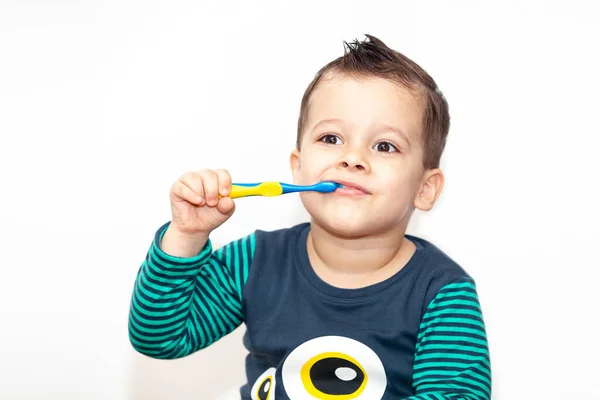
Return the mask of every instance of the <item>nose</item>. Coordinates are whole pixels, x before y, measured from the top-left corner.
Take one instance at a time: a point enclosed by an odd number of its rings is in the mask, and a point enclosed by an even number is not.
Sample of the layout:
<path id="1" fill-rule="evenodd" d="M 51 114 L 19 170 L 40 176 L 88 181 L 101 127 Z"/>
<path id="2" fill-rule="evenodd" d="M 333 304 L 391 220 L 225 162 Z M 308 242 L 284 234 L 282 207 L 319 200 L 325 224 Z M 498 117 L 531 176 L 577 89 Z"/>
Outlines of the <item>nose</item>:
<path id="1" fill-rule="evenodd" d="M 353 170 L 369 172 L 370 171 L 370 167 L 367 161 L 363 155 L 358 151 L 354 150 L 346 153 L 339 159 L 337 164 L 339 168 L 349 170 Z"/>

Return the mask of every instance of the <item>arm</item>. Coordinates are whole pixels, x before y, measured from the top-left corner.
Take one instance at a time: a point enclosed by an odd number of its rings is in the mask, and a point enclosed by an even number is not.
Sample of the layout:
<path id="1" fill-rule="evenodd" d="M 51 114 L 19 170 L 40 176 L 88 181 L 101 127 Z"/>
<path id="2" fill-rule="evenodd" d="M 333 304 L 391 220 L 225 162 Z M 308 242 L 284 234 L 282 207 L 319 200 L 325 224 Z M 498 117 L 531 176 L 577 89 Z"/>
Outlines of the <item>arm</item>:
<path id="1" fill-rule="evenodd" d="M 474 283 L 470 279 L 451 283 L 443 287 L 429 305 L 422 319 L 417 340 L 413 377 L 413 385 L 416 394 L 408 399 L 412 400 L 431 399 L 443 400 L 448 399 L 487 400 L 491 399 L 491 373 L 489 353 L 484 323 Z"/>
<path id="2" fill-rule="evenodd" d="M 165 253 L 160 247 L 160 243 L 168 224 L 159 229 L 137 276 L 131 300 L 129 319 L 129 339 L 136 351 L 154 358 L 171 359 L 183 357 L 208 346 L 220 338 L 235 330 L 243 321 L 242 306 L 242 291 L 254 253 L 255 236 L 253 234 L 231 243 L 212 253 L 211 241 L 207 241 L 198 255 L 187 258 L 174 257 Z"/>

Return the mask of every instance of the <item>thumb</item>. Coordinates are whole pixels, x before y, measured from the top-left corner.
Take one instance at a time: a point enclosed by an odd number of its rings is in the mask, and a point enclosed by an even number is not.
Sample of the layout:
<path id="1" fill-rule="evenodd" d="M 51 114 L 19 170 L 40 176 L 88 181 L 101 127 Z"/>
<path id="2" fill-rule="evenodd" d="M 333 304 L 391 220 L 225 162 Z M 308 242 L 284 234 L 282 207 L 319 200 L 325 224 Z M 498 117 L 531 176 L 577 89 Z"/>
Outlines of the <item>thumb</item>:
<path id="1" fill-rule="evenodd" d="M 218 200 L 217 208 L 220 212 L 228 217 L 232 215 L 235 210 L 235 203 L 232 198 L 226 197 L 224 197 Z"/>

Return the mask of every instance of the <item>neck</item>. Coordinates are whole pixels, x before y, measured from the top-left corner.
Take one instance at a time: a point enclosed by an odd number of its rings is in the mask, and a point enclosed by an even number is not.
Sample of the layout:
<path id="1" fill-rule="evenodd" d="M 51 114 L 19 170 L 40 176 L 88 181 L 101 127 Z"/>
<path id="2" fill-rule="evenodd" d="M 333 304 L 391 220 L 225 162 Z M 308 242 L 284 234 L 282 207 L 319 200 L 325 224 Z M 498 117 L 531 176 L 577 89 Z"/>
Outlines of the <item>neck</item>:
<path id="1" fill-rule="evenodd" d="M 394 229 L 376 234 L 362 237 L 346 237 L 335 234 L 313 220 L 307 242 L 307 246 L 311 263 L 316 272 L 323 277 L 332 275 L 354 277 L 360 279 L 370 276 L 391 275 L 401 269 L 411 256 L 414 251 L 414 244 L 404 237 L 406 224 L 398 226 Z"/>

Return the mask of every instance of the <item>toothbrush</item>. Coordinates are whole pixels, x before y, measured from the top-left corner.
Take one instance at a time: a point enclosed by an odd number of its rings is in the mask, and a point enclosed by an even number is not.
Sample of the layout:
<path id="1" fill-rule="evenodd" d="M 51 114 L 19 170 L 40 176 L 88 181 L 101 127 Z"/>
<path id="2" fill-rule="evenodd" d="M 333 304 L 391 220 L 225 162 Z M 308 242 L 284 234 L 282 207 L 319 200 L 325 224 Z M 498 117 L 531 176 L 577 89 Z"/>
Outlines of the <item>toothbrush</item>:
<path id="1" fill-rule="evenodd" d="M 329 193 L 334 191 L 343 185 L 334 182 L 324 181 L 316 184 L 307 186 L 295 185 L 278 182 L 244 183 L 236 183 L 232 184 L 231 191 L 227 197 L 236 198 L 250 196 L 262 196 L 271 197 L 294 192 L 314 191 L 322 193 Z"/>

